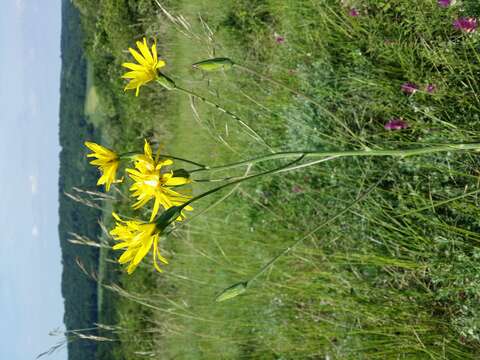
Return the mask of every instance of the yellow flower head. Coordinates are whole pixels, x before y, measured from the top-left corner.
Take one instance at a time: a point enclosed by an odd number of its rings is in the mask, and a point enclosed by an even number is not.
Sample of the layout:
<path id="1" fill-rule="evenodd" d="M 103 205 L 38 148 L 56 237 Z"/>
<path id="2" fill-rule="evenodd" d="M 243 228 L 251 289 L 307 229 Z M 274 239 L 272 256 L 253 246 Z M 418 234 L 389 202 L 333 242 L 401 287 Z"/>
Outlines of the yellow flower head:
<path id="1" fill-rule="evenodd" d="M 157 70 L 165 66 L 165 61 L 158 59 L 156 44 L 155 42 L 151 47 L 151 52 L 148 46 L 145 38 L 143 38 L 143 42 L 137 41 L 136 44 L 140 52 L 140 53 L 133 48 L 129 48 L 129 51 L 138 63 L 123 63 L 122 66 L 130 70 L 121 77 L 125 79 L 130 79 L 129 83 L 126 86 L 124 91 L 129 90 L 136 89 L 136 95 L 137 97 L 141 86 L 157 78 Z"/>
<path id="2" fill-rule="evenodd" d="M 180 186 L 191 182 L 188 178 L 174 176 L 172 171 L 164 171 L 163 167 L 172 165 L 173 161 L 169 159 L 163 160 L 159 160 L 159 155 L 154 159 L 152 154 L 152 150 L 147 141 L 145 141 L 144 154 L 135 156 L 135 169 L 127 169 L 129 176 L 133 179 L 134 183 L 131 187 L 132 195 L 137 198 L 137 202 L 132 206 L 136 209 L 141 208 L 151 200 L 154 199 L 154 203 L 150 220 L 152 222 L 158 212 L 161 204 L 165 210 L 175 206 L 182 205 L 192 197 L 181 194 L 171 189 L 171 187 Z M 184 210 L 192 210 L 192 206 L 186 206 Z M 183 214 L 177 219 L 178 220 L 183 220 Z"/>
<path id="3" fill-rule="evenodd" d="M 119 158 L 117 154 L 113 151 L 107 148 L 92 142 L 86 142 L 84 143 L 86 147 L 90 149 L 94 153 L 87 154 L 87 157 L 92 157 L 97 158 L 89 163 L 93 165 L 98 166 L 98 167 L 102 174 L 97 183 L 97 185 L 101 185 L 105 184 L 106 190 L 109 191 L 111 183 L 118 182 L 116 179 L 116 173 L 119 166 Z"/>
<path id="4" fill-rule="evenodd" d="M 116 227 L 109 232 L 113 238 L 120 242 L 113 246 L 113 250 L 126 249 L 120 257 L 118 261 L 121 265 L 128 263 L 127 272 L 129 275 L 134 271 L 153 246 L 153 265 L 159 272 L 163 272 L 158 263 L 158 261 L 168 265 L 168 261 L 160 255 L 158 247 L 160 232 L 155 223 L 146 223 L 134 220 L 130 221 L 123 220 L 115 213 L 112 214 L 116 221 Z"/>

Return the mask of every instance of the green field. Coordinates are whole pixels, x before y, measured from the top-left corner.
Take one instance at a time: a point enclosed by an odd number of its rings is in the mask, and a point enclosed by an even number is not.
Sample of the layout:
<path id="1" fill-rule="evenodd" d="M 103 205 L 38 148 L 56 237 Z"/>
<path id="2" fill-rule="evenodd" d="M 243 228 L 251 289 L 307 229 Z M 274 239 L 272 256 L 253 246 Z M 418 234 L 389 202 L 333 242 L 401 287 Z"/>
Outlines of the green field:
<path id="1" fill-rule="evenodd" d="M 101 255 L 101 322 L 112 327 L 101 333 L 118 341 L 100 345 L 97 359 L 477 359 L 480 353 L 479 187 L 478 158 L 474 152 L 448 152 L 405 158 L 337 158 L 308 167 L 246 182 L 195 203 L 190 219 L 160 244 L 169 263 L 162 274 L 155 272 L 148 257 L 132 276 L 119 273 L 118 253 L 106 249 Z M 100 1 L 98 13 L 92 0 L 75 1 L 83 12 L 92 82 L 88 88 L 86 113 L 102 134 L 105 144 L 120 151 L 141 149 L 144 138 L 163 146 L 164 152 L 213 166 L 278 151 L 409 149 L 433 145 L 478 142 L 480 138 L 480 107 L 478 80 L 480 72 L 479 33 L 463 34 L 451 25 L 458 16 L 480 16 L 478 1 L 462 1 L 448 8 L 440 8 L 435 1 L 367 1 L 355 2 L 292 0 L 160 1 L 168 16 L 153 1 Z M 120 64 L 130 59 L 125 50 L 143 36 L 156 40 L 167 65 L 164 72 L 182 86 L 194 90 L 239 115 L 262 139 L 257 138 L 236 120 L 203 103 L 152 84 L 142 87 L 138 99 L 133 92 L 123 93 Z M 216 294 L 232 284 L 249 279 L 274 256 L 338 212 L 371 187 L 374 191 L 331 224 L 313 233 L 252 283 L 245 293 L 227 302 L 215 303 Z M 315 104 L 265 79 L 237 68 L 217 73 L 201 73 L 190 64 L 213 56 L 228 57 L 315 100 Z M 131 202 L 114 190 L 115 199 L 104 206 L 132 217 Z M 262 171 L 283 164 L 278 161 L 211 175 L 221 177 Z M 402 118 L 409 127 L 398 131 L 385 131 L 384 126 L 391 118 Z M 217 184 L 195 182 L 187 188 L 196 195 Z M 412 96 L 403 93 L 400 86 L 409 81 L 420 87 Z M 425 89 L 430 83 L 436 85 L 432 94 Z M 348 15 L 354 5 L 360 16 Z M 117 187 L 127 194 L 128 183 Z M 102 220 L 111 227 L 109 215 Z"/>

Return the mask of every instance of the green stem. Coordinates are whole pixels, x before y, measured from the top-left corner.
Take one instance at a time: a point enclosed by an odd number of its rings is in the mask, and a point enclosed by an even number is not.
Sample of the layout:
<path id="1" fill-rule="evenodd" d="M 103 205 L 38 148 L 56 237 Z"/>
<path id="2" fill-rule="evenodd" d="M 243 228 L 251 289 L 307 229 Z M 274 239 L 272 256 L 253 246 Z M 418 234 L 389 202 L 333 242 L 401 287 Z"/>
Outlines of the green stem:
<path id="1" fill-rule="evenodd" d="M 168 225 L 175 221 L 175 220 L 185 207 L 200 199 L 223 189 L 230 186 L 249 180 L 266 175 L 276 173 L 288 168 L 292 165 L 302 160 L 305 156 L 301 155 L 297 159 L 279 167 L 256 174 L 240 178 L 236 180 L 219 186 L 194 197 L 181 205 L 176 206 L 166 210 L 163 214 L 164 217 L 160 216 L 158 220 L 157 218 L 157 223 L 161 229 L 165 229 Z M 169 234 L 176 229 L 172 229 L 172 230 L 166 233 L 167 236 Z M 170 214 L 166 213 L 170 212 Z"/>
<path id="2" fill-rule="evenodd" d="M 279 167 L 256 174 L 244 177 L 242 177 L 230 182 L 219 186 L 215 188 L 205 192 L 191 199 L 187 202 L 181 205 L 181 209 L 188 205 L 200 199 L 218 191 L 229 186 L 234 185 L 238 183 L 262 176 L 275 173 L 287 168 L 296 163 L 302 160 L 305 157 L 302 153 L 297 159 Z"/>
<path id="3" fill-rule="evenodd" d="M 332 160 L 336 158 L 337 157 L 327 157 L 321 159 L 309 162 L 294 166 L 278 170 L 278 172 L 284 172 L 296 170 L 303 168 L 312 166 L 323 162 Z M 194 179 L 195 184 L 196 183 L 208 183 L 219 182 L 230 181 L 245 178 L 245 174 L 244 176 L 233 176 L 224 178 L 204 179 Z"/>
<path id="4" fill-rule="evenodd" d="M 207 169 L 195 169 L 189 172 L 194 173 L 200 171 L 213 171 L 226 170 L 246 165 L 254 164 L 267 161 L 285 159 L 302 156 L 306 159 L 329 157 L 365 157 L 378 156 L 382 157 L 386 156 L 397 157 L 407 157 L 434 153 L 456 151 L 464 151 L 471 150 L 480 151 L 480 143 L 474 143 L 468 144 L 462 143 L 460 144 L 444 144 L 435 146 L 418 148 L 403 150 L 371 150 L 337 151 L 302 151 L 304 152 L 294 151 L 280 152 L 253 158 L 246 160 L 218 166 L 210 167 Z"/>
<path id="5" fill-rule="evenodd" d="M 197 93 L 187 89 L 177 86 L 173 89 L 188 95 L 196 98 L 200 100 L 206 104 L 213 107 L 229 116 L 237 121 L 249 131 L 251 136 L 255 138 L 258 141 L 262 142 L 267 148 L 271 150 L 271 148 L 261 136 L 243 120 L 239 116 L 232 112 L 226 109 L 220 105 L 212 101 Z"/>

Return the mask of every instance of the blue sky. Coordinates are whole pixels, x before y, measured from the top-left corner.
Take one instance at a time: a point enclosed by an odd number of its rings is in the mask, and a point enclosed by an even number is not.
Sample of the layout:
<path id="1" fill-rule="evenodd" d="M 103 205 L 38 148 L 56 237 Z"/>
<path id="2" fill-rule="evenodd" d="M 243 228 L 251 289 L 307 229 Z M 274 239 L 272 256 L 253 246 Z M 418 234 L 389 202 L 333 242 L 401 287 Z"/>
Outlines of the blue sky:
<path id="1" fill-rule="evenodd" d="M 0 46 L 2 53 L 0 60 L 0 105 L 2 112 L 0 119 L 0 153 L 2 157 L 0 164 L 1 177 L 0 196 L 1 255 L 0 270 L 0 359 L 19 360 L 34 359 L 37 355 L 56 343 L 61 338 L 49 336 L 49 332 L 58 329 L 63 330 L 63 300 L 60 287 L 61 275 L 61 256 L 58 235 L 58 189 L 59 147 L 58 132 L 60 55 L 61 0 L 2 0 L 2 10 L 0 14 Z M 67 359 L 67 351 L 63 350 L 48 358 L 54 360 Z"/>

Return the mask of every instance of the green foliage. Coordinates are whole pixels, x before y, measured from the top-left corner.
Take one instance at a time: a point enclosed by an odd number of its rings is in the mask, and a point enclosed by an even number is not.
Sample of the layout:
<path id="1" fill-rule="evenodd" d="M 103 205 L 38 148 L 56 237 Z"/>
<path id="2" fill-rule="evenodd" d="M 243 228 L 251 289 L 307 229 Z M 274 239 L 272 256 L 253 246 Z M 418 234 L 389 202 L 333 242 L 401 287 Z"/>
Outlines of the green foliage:
<path id="1" fill-rule="evenodd" d="M 480 310 L 478 307 L 478 295 L 480 292 L 480 275 L 478 269 L 478 262 L 480 258 L 480 252 L 478 248 L 472 249 L 473 253 L 460 252 L 456 249 L 451 249 L 445 248 L 443 258 L 437 260 L 437 263 L 432 266 L 431 278 L 435 291 L 434 299 L 438 301 L 439 306 L 443 306 L 448 310 L 447 315 L 453 326 L 460 335 L 464 341 L 480 341 Z M 446 246 L 452 246 L 447 243 Z"/>

